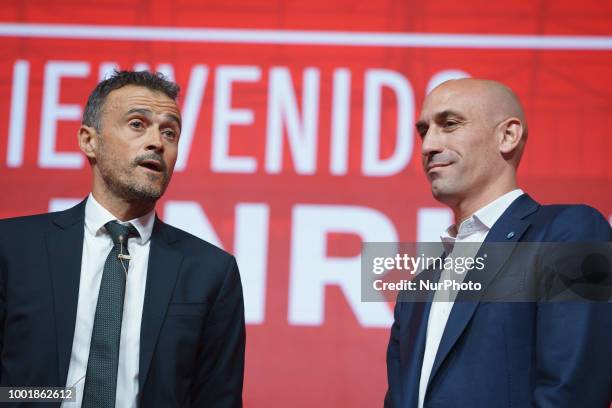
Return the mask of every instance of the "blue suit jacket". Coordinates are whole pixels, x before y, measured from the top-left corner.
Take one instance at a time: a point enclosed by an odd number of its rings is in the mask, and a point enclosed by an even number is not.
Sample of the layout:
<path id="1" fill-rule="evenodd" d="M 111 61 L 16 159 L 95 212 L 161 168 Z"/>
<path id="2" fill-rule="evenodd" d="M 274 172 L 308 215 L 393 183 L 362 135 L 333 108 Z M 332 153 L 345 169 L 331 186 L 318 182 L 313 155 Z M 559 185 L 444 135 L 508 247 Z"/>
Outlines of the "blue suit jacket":
<path id="1" fill-rule="evenodd" d="M 612 395 L 612 303 L 600 302 L 508 302 L 471 301 L 455 303 L 450 315 L 436 356 L 425 396 L 424 408 L 468 407 L 473 408 L 531 407 L 552 408 L 609 408 Z M 521 195 L 503 214 L 489 232 L 485 242 L 508 242 L 510 247 L 519 242 L 609 242 L 612 237 L 611 225 L 595 210 L 584 205 L 562 206 L 541 206 L 527 195 Z M 417 408 L 421 367 L 425 346 L 427 325 L 430 303 L 423 302 L 397 301 L 387 354 L 388 388 L 384 407 Z M 493 284 L 514 260 L 507 254 L 489 261 L 482 276 L 485 284 Z"/>
<path id="2" fill-rule="evenodd" d="M 243 380 L 245 337 L 244 310 L 240 278 L 234 257 L 212 245 L 156 219 L 152 234 L 141 328 L 139 374 L 139 402 L 141 407 L 238 407 L 242 405 L 241 395 Z M 84 233 L 84 216 L 85 200 L 67 211 L 4 220 L 0 220 L 0 386 L 65 386 L 71 354 L 76 317 Z M 60 406 L 52 403 L 34 406 Z"/>

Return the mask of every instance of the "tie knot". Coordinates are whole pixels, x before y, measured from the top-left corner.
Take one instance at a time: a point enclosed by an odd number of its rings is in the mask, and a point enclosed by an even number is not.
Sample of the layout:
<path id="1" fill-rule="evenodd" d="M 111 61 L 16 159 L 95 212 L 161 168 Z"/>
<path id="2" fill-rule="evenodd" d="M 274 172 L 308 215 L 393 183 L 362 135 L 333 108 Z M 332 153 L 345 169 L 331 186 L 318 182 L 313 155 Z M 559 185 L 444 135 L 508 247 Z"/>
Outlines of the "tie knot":
<path id="1" fill-rule="evenodd" d="M 109 233 L 114 244 L 118 244 L 123 243 L 127 245 L 128 238 L 133 237 L 138 237 L 139 234 L 135 227 L 131 224 L 125 225 L 120 224 L 116 221 L 112 221 L 105 224 L 106 229 Z"/>

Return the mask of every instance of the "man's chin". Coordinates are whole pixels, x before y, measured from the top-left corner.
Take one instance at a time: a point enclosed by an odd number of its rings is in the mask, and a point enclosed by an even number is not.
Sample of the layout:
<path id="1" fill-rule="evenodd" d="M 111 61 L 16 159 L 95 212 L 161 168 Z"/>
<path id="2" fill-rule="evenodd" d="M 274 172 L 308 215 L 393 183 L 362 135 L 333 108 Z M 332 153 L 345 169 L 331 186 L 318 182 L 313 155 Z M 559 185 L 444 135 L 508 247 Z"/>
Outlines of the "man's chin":
<path id="1" fill-rule="evenodd" d="M 103 179 L 107 189 L 116 197 L 131 202 L 154 203 L 164 194 L 167 184 L 164 179 L 151 180 L 147 177 L 139 177 L 138 179 L 125 177 L 112 177 L 112 174 L 107 174 Z"/>
<path id="2" fill-rule="evenodd" d="M 144 177 L 142 177 L 138 180 L 134 180 L 134 183 L 128 187 L 135 196 L 147 200 L 158 200 L 165 192 L 167 186 L 166 177 L 162 174 L 154 177 L 150 174 L 148 174 Z"/>
<path id="3" fill-rule="evenodd" d="M 440 202 L 445 203 L 452 201 L 453 197 L 455 197 L 457 192 L 456 189 L 452 188 L 445 183 L 442 183 L 442 180 L 433 180 L 431 184 L 431 191 L 433 196 L 436 200 Z"/>
<path id="4" fill-rule="evenodd" d="M 436 197 L 442 194 L 444 194 L 446 189 L 443 183 L 438 178 L 436 179 L 430 180 L 430 184 L 432 193 L 433 196 Z"/>
<path id="5" fill-rule="evenodd" d="M 164 194 L 165 188 L 161 186 L 143 185 L 139 185 L 135 186 L 130 186 L 127 190 L 127 194 L 130 200 L 136 201 L 147 202 L 156 202 Z"/>

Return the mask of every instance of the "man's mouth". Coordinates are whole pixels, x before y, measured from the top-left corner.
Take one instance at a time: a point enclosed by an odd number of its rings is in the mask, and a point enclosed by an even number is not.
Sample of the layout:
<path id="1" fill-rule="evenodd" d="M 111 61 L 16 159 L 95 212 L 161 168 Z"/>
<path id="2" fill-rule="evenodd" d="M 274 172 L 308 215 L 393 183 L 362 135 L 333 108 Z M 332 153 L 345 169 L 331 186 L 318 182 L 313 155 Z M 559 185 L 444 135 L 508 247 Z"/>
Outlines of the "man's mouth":
<path id="1" fill-rule="evenodd" d="M 149 160 L 144 160 L 139 163 L 139 166 L 141 166 L 149 170 L 160 173 L 164 171 L 164 166 L 162 162 L 156 160 L 148 159 Z"/>
<path id="2" fill-rule="evenodd" d="M 427 172 L 429 172 L 434 169 L 436 168 L 449 166 L 449 165 L 453 163 L 432 163 L 427 165 Z"/>

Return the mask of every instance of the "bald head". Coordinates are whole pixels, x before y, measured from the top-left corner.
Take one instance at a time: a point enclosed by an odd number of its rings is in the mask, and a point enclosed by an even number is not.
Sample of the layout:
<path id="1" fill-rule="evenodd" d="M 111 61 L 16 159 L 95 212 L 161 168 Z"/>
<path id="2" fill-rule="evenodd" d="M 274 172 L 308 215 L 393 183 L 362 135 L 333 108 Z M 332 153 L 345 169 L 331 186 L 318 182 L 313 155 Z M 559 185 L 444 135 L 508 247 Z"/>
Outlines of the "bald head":
<path id="1" fill-rule="evenodd" d="M 432 188 L 435 197 L 450 205 L 467 197 L 477 197 L 488 194 L 493 195 L 516 187 L 516 172 L 525 144 L 527 133 L 527 127 L 524 111 L 515 93 L 505 85 L 495 81 L 468 78 L 446 81 L 435 88 L 427 95 L 416 128 L 423 141 L 422 148 L 423 165 Z"/>
<path id="2" fill-rule="evenodd" d="M 432 97 L 442 94 L 446 99 L 455 98 L 461 98 L 463 105 L 472 108 L 481 113 L 484 120 L 488 121 L 490 125 L 494 126 L 506 119 L 514 117 L 521 121 L 523 129 L 523 139 L 527 138 L 527 123 L 523 109 L 519 100 L 515 93 L 507 86 L 497 81 L 484 79 L 465 78 L 446 81 L 434 88 L 427 97 L 426 101 Z"/>
<path id="3" fill-rule="evenodd" d="M 482 124 L 491 128 L 509 123 L 520 127 L 519 141 L 514 149 L 508 154 L 503 155 L 513 167 L 518 167 L 528 135 L 527 124 L 523 108 L 516 94 L 507 86 L 499 82 L 491 80 L 470 78 L 463 78 L 446 81 L 434 88 L 427 96 L 424 102 L 421 119 L 417 124 L 417 129 L 422 135 L 423 114 L 436 110 L 440 111 L 455 110 L 469 116 L 471 120 L 477 120 Z"/>

